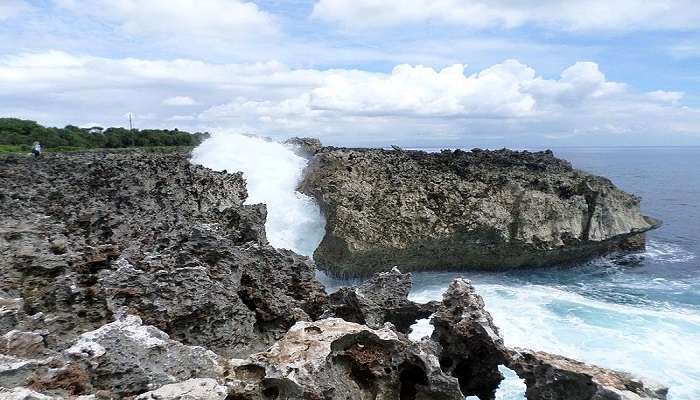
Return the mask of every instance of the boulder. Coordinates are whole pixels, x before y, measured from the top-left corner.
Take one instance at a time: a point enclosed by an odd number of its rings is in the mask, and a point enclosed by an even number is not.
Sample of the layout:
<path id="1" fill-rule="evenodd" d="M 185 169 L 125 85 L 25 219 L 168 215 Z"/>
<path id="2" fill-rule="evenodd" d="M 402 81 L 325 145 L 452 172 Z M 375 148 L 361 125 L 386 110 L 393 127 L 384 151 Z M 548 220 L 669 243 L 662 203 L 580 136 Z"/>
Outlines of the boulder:
<path id="1" fill-rule="evenodd" d="M 658 226 L 659 222 L 640 213 L 640 199 L 618 189 L 607 179 L 575 170 L 568 162 L 555 158 L 551 152 L 460 150 L 432 153 L 404 150 L 354 149 L 324 147 L 315 152 L 299 189 L 318 200 L 326 219 L 326 234 L 313 256 L 320 267 L 334 275 L 370 275 L 399 264 L 404 271 L 472 268 L 497 269 L 544 266 L 576 261 L 622 249 L 638 249 L 644 246 L 643 233 Z"/>
<path id="2" fill-rule="evenodd" d="M 202 347 L 184 345 L 169 338 L 167 334 L 151 326 L 144 325 L 138 316 L 126 315 L 96 330 L 82 334 L 76 343 L 65 351 L 67 361 L 67 365 L 60 370 L 48 372 L 36 380 L 34 386 L 48 390 L 62 388 L 55 385 L 62 372 L 71 369 L 81 369 L 80 373 L 86 380 L 84 387 L 93 390 L 107 390 L 118 396 L 126 396 L 140 393 L 169 384 L 193 378 L 221 378 L 224 370 L 216 354 Z"/>

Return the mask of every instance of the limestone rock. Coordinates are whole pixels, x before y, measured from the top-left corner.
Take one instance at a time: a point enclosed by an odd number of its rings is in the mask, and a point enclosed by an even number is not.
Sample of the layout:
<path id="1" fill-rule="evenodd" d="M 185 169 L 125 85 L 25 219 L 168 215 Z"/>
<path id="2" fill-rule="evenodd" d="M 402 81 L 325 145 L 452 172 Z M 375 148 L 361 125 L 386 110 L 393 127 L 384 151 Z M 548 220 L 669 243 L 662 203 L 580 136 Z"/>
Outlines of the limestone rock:
<path id="1" fill-rule="evenodd" d="M 431 324 L 435 327 L 431 339 L 441 345 L 440 363 L 444 371 L 459 379 L 461 389 L 464 394 L 477 396 L 482 400 L 493 399 L 496 391 L 503 377 L 498 369 L 498 365 L 504 365 L 508 359 L 508 352 L 490 314 L 485 309 L 483 300 L 468 280 L 455 279 L 449 286 L 437 311 L 431 319 Z"/>
<path id="2" fill-rule="evenodd" d="M 216 354 L 201 347 L 187 346 L 170 339 L 167 334 L 151 326 L 143 325 L 139 317 L 128 315 L 118 320 L 93 331 L 82 334 L 77 342 L 65 351 L 72 362 L 85 364 L 85 372 L 94 388 L 108 390 L 119 395 L 137 394 L 167 384 L 174 383 L 196 377 L 201 378 L 215 378 L 223 376 L 223 369 Z"/>
<path id="3" fill-rule="evenodd" d="M 542 352 L 535 352 L 523 349 L 517 349 L 512 352 L 509 367 L 526 381 L 527 389 L 526 395 L 529 400 L 635 400 L 649 399 L 663 400 L 667 398 L 668 389 L 652 381 L 635 377 L 629 374 L 610 370 L 587 364 L 564 357 Z"/>
<path id="4" fill-rule="evenodd" d="M 342 288 L 329 296 L 329 306 L 334 316 L 342 318 L 347 321 L 359 323 L 374 329 L 379 329 L 387 322 L 392 323 L 402 333 L 409 333 L 410 327 L 416 320 L 429 317 L 437 308 L 437 303 L 420 304 L 407 300 L 412 284 L 411 275 L 402 273 L 398 268 L 394 268 L 390 271 L 376 274 L 356 288 Z"/>
<path id="5" fill-rule="evenodd" d="M 314 266 L 308 259 L 286 251 L 278 251 L 267 244 L 264 227 L 266 215 L 265 205 L 244 205 L 247 193 L 242 173 L 217 172 L 189 163 L 187 152 L 154 152 L 131 150 L 121 151 L 48 154 L 40 159 L 0 155 L 0 187 L 4 188 L 0 202 L 0 289 L 0 336 L 10 331 L 42 332 L 46 349 L 60 352 L 70 345 L 80 333 L 96 329 L 114 320 L 113 313 L 123 307 L 185 344 L 205 346 L 226 356 L 246 355 L 267 348 L 300 318 L 316 317 L 321 313 L 326 301 L 322 286 L 314 279 Z"/>
<path id="6" fill-rule="evenodd" d="M 220 385 L 215 379 L 190 379 L 183 382 L 165 385 L 156 390 L 145 393 L 136 397 L 136 400 L 222 400 L 226 399 L 228 392 L 226 386 Z"/>
<path id="7" fill-rule="evenodd" d="M 409 341 L 388 327 L 376 330 L 336 318 L 332 318 L 313 322 L 297 322 L 284 337 L 266 352 L 256 354 L 232 368 L 230 379 L 238 382 L 237 390 L 258 388 L 259 392 L 255 394 L 248 392 L 249 398 L 359 399 L 463 399 L 456 380 L 442 373 L 437 359 L 430 349 Z"/>
<path id="8" fill-rule="evenodd" d="M 348 149 L 325 147 L 315 153 L 300 186 L 301 190 L 317 199 L 326 217 L 326 235 L 313 256 L 320 267 L 336 275 L 367 275 L 399 264 L 403 270 L 476 268 L 493 269 L 542 266 L 579 260 L 617 250 L 643 247 L 643 233 L 658 226 L 659 222 L 640 214 L 640 199 L 619 190 L 609 180 L 576 170 L 567 162 L 556 158 L 549 152 L 481 151 L 444 151 L 437 153 L 372 149 Z"/>

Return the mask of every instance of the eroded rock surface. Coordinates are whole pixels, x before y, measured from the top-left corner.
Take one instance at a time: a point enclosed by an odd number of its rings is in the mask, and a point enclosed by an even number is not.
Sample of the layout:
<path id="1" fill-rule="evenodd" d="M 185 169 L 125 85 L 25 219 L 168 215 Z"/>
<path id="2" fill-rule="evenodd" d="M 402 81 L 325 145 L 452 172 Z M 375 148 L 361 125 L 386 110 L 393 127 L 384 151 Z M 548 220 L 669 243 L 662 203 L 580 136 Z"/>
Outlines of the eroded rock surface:
<path id="1" fill-rule="evenodd" d="M 527 381 L 530 399 L 572 400 L 572 393 L 583 393 L 582 399 L 664 399 L 666 389 L 626 375 L 542 353 L 507 349 L 481 299 L 467 280 L 452 282 L 441 303 L 421 305 L 408 300 L 412 277 L 396 269 L 377 275 L 356 288 L 343 288 L 329 298 L 314 277 L 314 265 L 308 258 L 267 245 L 264 228 L 266 211 L 264 205 L 244 205 L 247 190 L 241 174 L 218 173 L 189 163 L 185 152 L 158 153 L 132 151 L 49 155 L 39 160 L 14 156 L 0 156 L 0 220 L 0 399 L 106 399 L 117 398 L 162 399 L 343 399 L 463 399 L 466 394 L 490 400 L 501 378 L 497 365 L 508 365 Z M 406 338 L 411 324 L 434 313 L 432 338 L 416 343 Z M 303 141 L 309 152 L 326 153 L 315 141 Z M 578 391 L 580 385 L 594 391 Z"/>
<path id="2" fill-rule="evenodd" d="M 643 233 L 660 223 L 641 214 L 639 198 L 619 190 L 608 180 L 573 169 L 568 162 L 555 158 L 551 152 L 481 151 L 443 151 L 437 154 L 414 151 L 370 149 L 343 149 L 326 147 L 316 151 L 300 187 L 319 201 L 327 220 L 325 237 L 313 256 L 321 268 L 338 275 L 366 275 L 398 265 L 404 270 L 477 268 L 492 269 L 541 266 L 578 260 L 616 250 L 644 247 Z"/>
<path id="3" fill-rule="evenodd" d="M 491 315 L 485 310 L 483 301 L 469 281 L 462 279 L 456 279 L 451 283 L 443 296 L 443 300 L 431 321 L 434 328 L 432 339 L 441 345 L 440 362 L 443 370 L 459 379 L 462 392 L 466 395 L 476 396 L 483 400 L 492 399 L 503 377 L 497 367 L 506 363 L 508 354 L 498 330 L 494 324 Z"/>
<path id="4" fill-rule="evenodd" d="M 412 285 L 411 273 L 402 273 L 398 268 L 394 268 L 390 271 L 376 274 L 359 286 L 354 288 L 341 288 L 337 291 L 329 295 L 330 314 L 348 321 L 362 324 L 374 329 L 379 329 L 387 322 L 391 323 L 401 332 L 407 334 L 410 330 L 410 326 L 418 319 L 428 318 L 438 307 L 437 301 L 426 304 L 419 304 L 407 299 Z"/>
<path id="5" fill-rule="evenodd" d="M 318 316 L 325 301 L 322 287 L 314 278 L 314 266 L 308 259 L 287 251 L 278 251 L 267 244 L 264 228 L 266 210 L 264 205 L 244 205 L 247 193 L 241 173 L 216 172 L 189 163 L 187 152 L 161 153 L 125 151 L 48 155 L 40 159 L 12 156 L 0 157 L 0 186 L 4 189 L 0 195 L 0 255 L 0 336 L 10 330 L 39 332 L 49 349 L 60 351 L 80 333 L 95 329 L 112 321 L 114 310 L 123 307 L 185 344 L 205 346 L 221 354 L 231 356 L 262 350 L 284 334 L 298 317 Z"/>
<path id="6" fill-rule="evenodd" d="M 667 399 L 668 388 L 647 379 L 644 380 L 629 374 L 610 370 L 587 364 L 564 357 L 547 353 L 521 349 L 517 349 L 512 351 L 509 367 L 526 381 L 527 389 L 526 393 L 528 400 L 566 399 L 575 400 L 616 400 Z"/>
<path id="7" fill-rule="evenodd" d="M 237 389 L 243 398 L 318 399 L 410 399 L 460 400 L 464 399 L 456 379 L 448 376 L 441 371 L 437 357 L 431 353 L 431 349 L 409 341 L 403 336 L 398 334 L 389 326 L 376 330 L 337 318 L 331 318 L 313 322 L 300 322 L 294 325 L 284 338 L 271 347 L 269 351 L 253 355 L 232 369 L 231 379 L 238 381 Z M 256 388 L 257 392 L 245 391 L 246 386 Z"/>

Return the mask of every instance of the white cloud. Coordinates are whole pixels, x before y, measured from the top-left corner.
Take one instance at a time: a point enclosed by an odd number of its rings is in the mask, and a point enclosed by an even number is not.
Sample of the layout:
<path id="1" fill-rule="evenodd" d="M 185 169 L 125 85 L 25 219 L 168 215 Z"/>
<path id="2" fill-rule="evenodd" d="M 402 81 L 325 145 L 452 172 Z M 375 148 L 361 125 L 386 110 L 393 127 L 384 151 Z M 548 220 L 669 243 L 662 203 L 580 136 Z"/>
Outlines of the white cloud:
<path id="1" fill-rule="evenodd" d="M 0 21 L 11 18 L 16 17 L 31 9 L 27 3 L 22 0 L 3 0 L 0 4 Z"/>
<path id="2" fill-rule="evenodd" d="M 541 139 L 596 135 L 629 136 L 672 132 L 700 135 L 692 130 L 700 124 L 700 111 L 682 104 L 683 93 L 664 91 L 638 92 L 624 84 L 608 80 L 594 62 L 579 62 L 563 70 L 557 79 L 543 78 L 532 68 L 515 60 L 508 60 L 479 71 L 469 72 L 466 66 L 457 64 L 438 70 L 424 66 L 398 65 L 388 73 L 338 69 L 333 70 L 291 69 L 277 62 L 250 64 L 215 64 L 183 59 L 171 60 L 110 59 L 52 51 L 43 53 L 21 54 L 0 58 L 0 114 L 30 118 L 53 124 L 98 124 L 103 126 L 128 124 L 126 113 L 132 112 L 139 127 L 179 127 L 183 129 L 220 129 L 258 133 L 270 136 L 308 135 L 334 138 L 336 142 L 354 143 L 381 138 L 452 140 L 473 136 L 505 138 L 520 135 L 535 135 Z M 186 104 L 192 107 L 189 113 L 171 104 Z"/>
<path id="3" fill-rule="evenodd" d="M 567 1 L 553 0 L 528 1 L 516 0 L 406 0 L 399 2 L 380 0 L 320 0 L 314 5 L 313 16 L 324 21 L 350 26 L 381 27 L 427 22 L 434 22 L 457 25 L 465 29 L 502 28 L 513 28 L 529 24 L 572 31 L 584 31 L 605 30 L 616 31 L 669 29 L 673 30 L 694 29 L 700 24 L 700 8 L 695 0 L 672 0 L 658 1 L 636 0 L 571 0 Z"/>
<path id="4" fill-rule="evenodd" d="M 197 103 L 193 98 L 186 96 L 175 96 L 166 99 L 163 101 L 163 105 L 172 106 L 189 106 L 196 105 Z"/>
<path id="5" fill-rule="evenodd" d="M 53 0 L 57 5 L 77 12 L 81 12 L 116 22 L 128 33 L 165 36 L 180 36 L 214 38 L 229 40 L 234 40 L 240 37 L 252 37 L 277 33 L 277 24 L 271 15 L 261 10 L 252 2 L 237 0 L 62 0 Z"/>

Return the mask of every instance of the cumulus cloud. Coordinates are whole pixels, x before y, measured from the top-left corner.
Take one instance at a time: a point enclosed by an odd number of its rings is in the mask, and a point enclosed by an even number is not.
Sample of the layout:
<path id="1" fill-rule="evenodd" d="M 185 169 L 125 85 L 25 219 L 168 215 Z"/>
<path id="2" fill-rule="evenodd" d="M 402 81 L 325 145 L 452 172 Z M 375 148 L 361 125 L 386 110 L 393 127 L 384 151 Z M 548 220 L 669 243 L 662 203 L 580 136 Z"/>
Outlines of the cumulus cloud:
<path id="1" fill-rule="evenodd" d="M 163 105 L 172 106 L 187 106 L 196 105 L 197 103 L 194 99 L 188 96 L 175 96 L 166 99 L 163 101 Z"/>
<path id="2" fill-rule="evenodd" d="M 231 40 L 242 36 L 249 37 L 276 33 L 278 29 L 273 16 L 261 10 L 252 2 L 237 0 L 151 0 L 147 1 L 135 0 L 53 0 L 59 6 L 77 12 L 82 12 L 116 22 L 128 33 L 165 36 L 180 36 L 217 38 Z"/>
<path id="3" fill-rule="evenodd" d="M 213 64 L 185 59 L 170 60 L 112 59 L 50 51 L 0 57 L 0 114 L 32 118 L 49 123 L 98 123 L 103 126 L 126 124 L 125 113 L 138 114 L 137 123 L 155 127 L 179 127 L 185 129 L 222 129 L 276 136 L 306 135 L 334 138 L 335 142 L 354 143 L 376 140 L 431 138 L 436 141 L 458 141 L 468 136 L 501 137 L 536 134 L 542 139 L 596 134 L 625 135 L 665 132 L 691 134 L 700 123 L 700 111 L 682 104 L 683 93 L 668 91 L 639 92 L 623 83 L 610 81 L 594 62 L 579 62 L 565 69 L 555 78 L 543 77 L 532 68 L 516 60 L 508 60 L 479 71 L 470 71 L 466 65 L 457 64 L 438 70 L 426 66 L 401 64 L 386 73 L 341 69 L 322 70 L 289 68 L 277 62 L 250 64 Z"/>
<path id="4" fill-rule="evenodd" d="M 383 27 L 409 23 L 436 22 L 457 25 L 466 29 L 501 28 L 513 28 L 530 24 L 544 27 L 576 31 L 610 30 L 614 31 L 663 29 L 680 30 L 697 27 L 700 22 L 700 11 L 695 0 L 648 1 L 644 0 L 618 0 L 613 2 L 606 0 L 543 0 L 532 2 L 517 0 L 406 0 L 399 2 L 380 0 L 318 0 L 314 7 L 312 16 L 321 20 L 351 26 L 364 26 Z"/>

